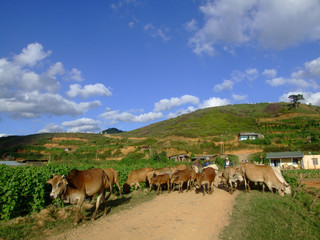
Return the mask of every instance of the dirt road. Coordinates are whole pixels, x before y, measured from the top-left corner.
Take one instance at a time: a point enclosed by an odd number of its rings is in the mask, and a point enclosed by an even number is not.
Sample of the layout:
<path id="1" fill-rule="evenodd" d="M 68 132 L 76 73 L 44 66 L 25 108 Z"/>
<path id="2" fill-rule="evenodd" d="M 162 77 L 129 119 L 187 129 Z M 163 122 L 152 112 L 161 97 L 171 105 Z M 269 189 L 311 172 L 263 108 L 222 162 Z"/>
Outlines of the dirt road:
<path id="1" fill-rule="evenodd" d="M 124 240 L 133 240 L 138 239 L 151 240 L 158 240 L 163 239 L 168 240 L 172 239 L 179 240 L 197 239 L 206 240 L 213 240 L 218 239 L 220 233 L 224 226 L 228 225 L 237 192 L 232 195 L 223 190 L 215 188 L 214 194 L 204 196 L 202 194 L 196 194 L 194 191 L 186 193 L 180 194 L 176 192 L 169 193 L 165 193 L 148 202 L 146 202 L 129 210 L 125 210 L 116 214 L 102 217 L 96 221 L 86 223 L 80 227 L 63 234 L 54 237 L 51 239 L 78 239 L 76 240 L 86 239 L 103 240 L 101 239 Z"/>

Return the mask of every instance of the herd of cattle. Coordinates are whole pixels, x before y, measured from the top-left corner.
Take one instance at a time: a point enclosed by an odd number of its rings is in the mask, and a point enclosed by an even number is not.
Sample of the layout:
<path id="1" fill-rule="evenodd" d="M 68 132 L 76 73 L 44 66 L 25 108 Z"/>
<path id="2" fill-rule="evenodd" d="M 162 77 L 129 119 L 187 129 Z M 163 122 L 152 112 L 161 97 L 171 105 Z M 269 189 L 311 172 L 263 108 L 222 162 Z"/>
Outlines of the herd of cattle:
<path id="1" fill-rule="evenodd" d="M 142 168 L 131 171 L 122 189 L 123 193 L 128 193 L 133 185 L 135 189 L 141 188 L 140 183 L 147 183 L 151 192 L 153 186 L 157 187 L 158 195 L 162 190 L 165 185 L 169 192 L 178 187 L 178 191 L 182 193 L 185 187 L 187 191 L 196 188 L 196 192 L 202 189 L 204 195 L 213 193 L 214 185 L 224 184 L 231 194 L 241 182 L 244 182 L 245 190 L 250 190 L 249 182 L 255 182 L 262 183 L 264 191 L 264 183 L 272 193 L 275 188 L 282 197 L 285 194 L 291 194 L 291 190 L 289 185 L 283 178 L 279 169 L 265 165 L 257 165 L 250 163 L 243 163 L 236 167 L 227 167 L 221 171 L 218 171 L 218 167 L 214 164 L 208 166 L 199 171 L 197 167 L 193 166 L 191 167 L 183 164 L 173 167 L 167 167 L 158 169 L 150 168 Z M 51 198 L 61 198 L 64 202 L 76 205 L 76 223 L 83 219 L 81 212 L 81 208 L 85 198 L 91 198 L 97 195 L 96 207 L 92 217 L 93 221 L 96 217 L 97 211 L 102 201 L 104 205 L 104 215 L 106 212 L 106 200 L 111 196 L 113 186 L 116 185 L 121 195 L 121 188 L 119 182 L 119 176 L 117 171 L 111 168 L 103 169 L 96 168 L 82 171 L 74 169 L 67 175 L 54 175 L 54 177 L 46 182 L 52 185 Z M 106 189 L 111 192 L 104 195 Z"/>

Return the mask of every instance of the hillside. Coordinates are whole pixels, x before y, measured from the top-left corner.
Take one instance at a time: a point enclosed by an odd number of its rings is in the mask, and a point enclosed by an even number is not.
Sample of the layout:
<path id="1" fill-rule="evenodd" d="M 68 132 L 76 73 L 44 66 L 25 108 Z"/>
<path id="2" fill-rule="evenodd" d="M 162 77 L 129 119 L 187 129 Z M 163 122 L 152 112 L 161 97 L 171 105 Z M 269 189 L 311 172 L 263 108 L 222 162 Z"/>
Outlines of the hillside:
<path id="1" fill-rule="evenodd" d="M 126 158 L 134 159 L 147 158 L 164 152 L 167 156 L 185 153 L 198 155 L 207 154 L 220 154 L 223 143 L 224 153 L 249 153 L 275 151 L 289 151 L 297 150 L 307 152 L 320 152 L 320 107 L 300 104 L 298 109 L 293 109 L 286 103 L 261 103 L 257 104 L 248 104 L 232 105 L 203 109 L 171 119 L 149 125 L 132 131 L 109 135 L 103 134 L 68 133 L 37 134 L 26 136 L 12 136 L 0 138 L 0 155 L 2 159 L 44 159 L 56 161 L 70 160 L 76 162 L 82 161 L 119 160 Z M 253 141 L 238 141 L 237 137 L 240 132 L 251 132 L 262 133 L 266 138 Z"/>
<path id="2" fill-rule="evenodd" d="M 248 104 L 230 105 L 197 110 L 197 111 L 160 122 L 149 125 L 145 127 L 141 128 L 121 134 L 121 136 L 130 137 L 153 137 L 180 136 L 194 138 L 213 136 L 229 136 L 230 141 L 240 132 L 261 132 L 265 134 L 269 131 L 263 128 L 266 123 L 277 125 L 281 123 L 286 124 L 304 124 L 311 120 L 320 121 L 320 108 L 316 106 L 310 106 L 301 104 L 298 109 L 291 109 L 287 103 L 260 103 L 258 104 Z"/>

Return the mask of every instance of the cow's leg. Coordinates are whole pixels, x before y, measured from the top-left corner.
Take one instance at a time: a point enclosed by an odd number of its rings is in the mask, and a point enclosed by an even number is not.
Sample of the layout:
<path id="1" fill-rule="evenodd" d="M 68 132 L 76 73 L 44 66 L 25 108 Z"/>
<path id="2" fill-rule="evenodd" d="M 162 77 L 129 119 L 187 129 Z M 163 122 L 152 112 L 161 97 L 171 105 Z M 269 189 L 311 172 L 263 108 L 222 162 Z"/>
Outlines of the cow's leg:
<path id="1" fill-rule="evenodd" d="M 246 178 L 244 178 L 245 186 L 245 192 L 249 191 L 248 190 L 248 186 L 249 184 Z"/>
<path id="2" fill-rule="evenodd" d="M 121 189 L 119 181 L 119 179 L 116 183 L 117 188 L 118 186 L 120 197 L 122 196 Z"/>
<path id="3" fill-rule="evenodd" d="M 168 181 L 167 184 L 168 192 L 171 192 L 170 183 L 170 181 Z"/>
<path id="4" fill-rule="evenodd" d="M 187 183 L 187 193 L 190 189 L 190 180 L 188 180 Z"/>
<path id="5" fill-rule="evenodd" d="M 101 199 L 102 199 L 103 202 L 105 202 L 104 195 L 102 191 L 98 196 L 97 199 L 96 203 L 96 207 L 92 217 L 91 219 L 92 221 L 95 220 L 97 212 L 99 208 Z M 111 192 L 110 193 L 111 195 Z"/>
<path id="6" fill-rule="evenodd" d="M 84 201 L 84 196 L 81 196 L 78 200 L 78 202 L 76 206 L 76 213 L 75 224 L 79 223 L 80 221 L 84 219 L 83 215 L 81 213 L 81 208 Z"/>
<path id="7" fill-rule="evenodd" d="M 212 181 L 211 184 L 211 195 L 214 191 L 214 181 Z"/>
<path id="8" fill-rule="evenodd" d="M 266 182 L 266 184 L 270 191 L 273 193 L 273 190 L 272 185 L 268 182 Z"/>
<path id="9" fill-rule="evenodd" d="M 233 188 L 231 180 L 229 178 L 228 183 L 228 190 L 231 195 L 233 192 Z"/>
<path id="10" fill-rule="evenodd" d="M 202 184 L 203 190 L 203 196 L 205 196 L 206 186 L 206 184 Z"/>

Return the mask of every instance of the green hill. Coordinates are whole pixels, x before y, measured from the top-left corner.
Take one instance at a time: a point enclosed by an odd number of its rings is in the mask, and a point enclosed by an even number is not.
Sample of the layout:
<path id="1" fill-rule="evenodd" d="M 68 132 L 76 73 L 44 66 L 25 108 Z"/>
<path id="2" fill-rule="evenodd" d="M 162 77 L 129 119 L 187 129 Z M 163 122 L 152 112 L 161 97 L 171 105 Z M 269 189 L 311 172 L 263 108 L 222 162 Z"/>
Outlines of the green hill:
<path id="1" fill-rule="evenodd" d="M 257 104 L 246 104 L 232 105 L 203 109 L 171 119 L 149 125 L 145 127 L 124 133 L 122 136 L 131 137 L 161 137 L 172 136 L 170 135 L 195 138 L 221 135 L 228 136 L 232 139 L 240 132 L 257 132 L 266 133 L 270 132 L 265 128 L 266 120 L 269 124 L 280 125 L 278 124 L 300 125 L 304 125 L 313 120 L 317 121 L 320 120 L 320 108 L 315 106 L 300 105 L 298 109 L 291 109 L 288 105 L 288 103 L 261 103 Z"/>
<path id="2" fill-rule="evenodd" d="M 97 160 L 119 160 L 123 158 L 137 159 L 142 158 L 149 158 L 151 154 L 166 152 L 167 156 L 184 153 L 199 155 L 204 154 L 221 154 L 221 144 L 223 143 L 225 152 L 229 153 L 243 151 L 253 152 L 288 151 L 320 152 L 320 107 L 301 104 L 297 109 L 293 108 L 287 103 L 260 103 L 258 104 L 248 104 L 232 105 L 203 109 L 174 118 L 152 124 L 132 131 L 107 135 L 103 134 L 63 133 L 37 134 L 26 136 L 12 136 L 0 138 L 0 155 L 3 160 L 9 156 L 14 159 L 50 159 L 56 161 L 62 161 L 67 160 L 75 162 Z M 264 134 L 264 139 L 238 142 L 237 137 L 240 132 L 252 132 Z"/>

